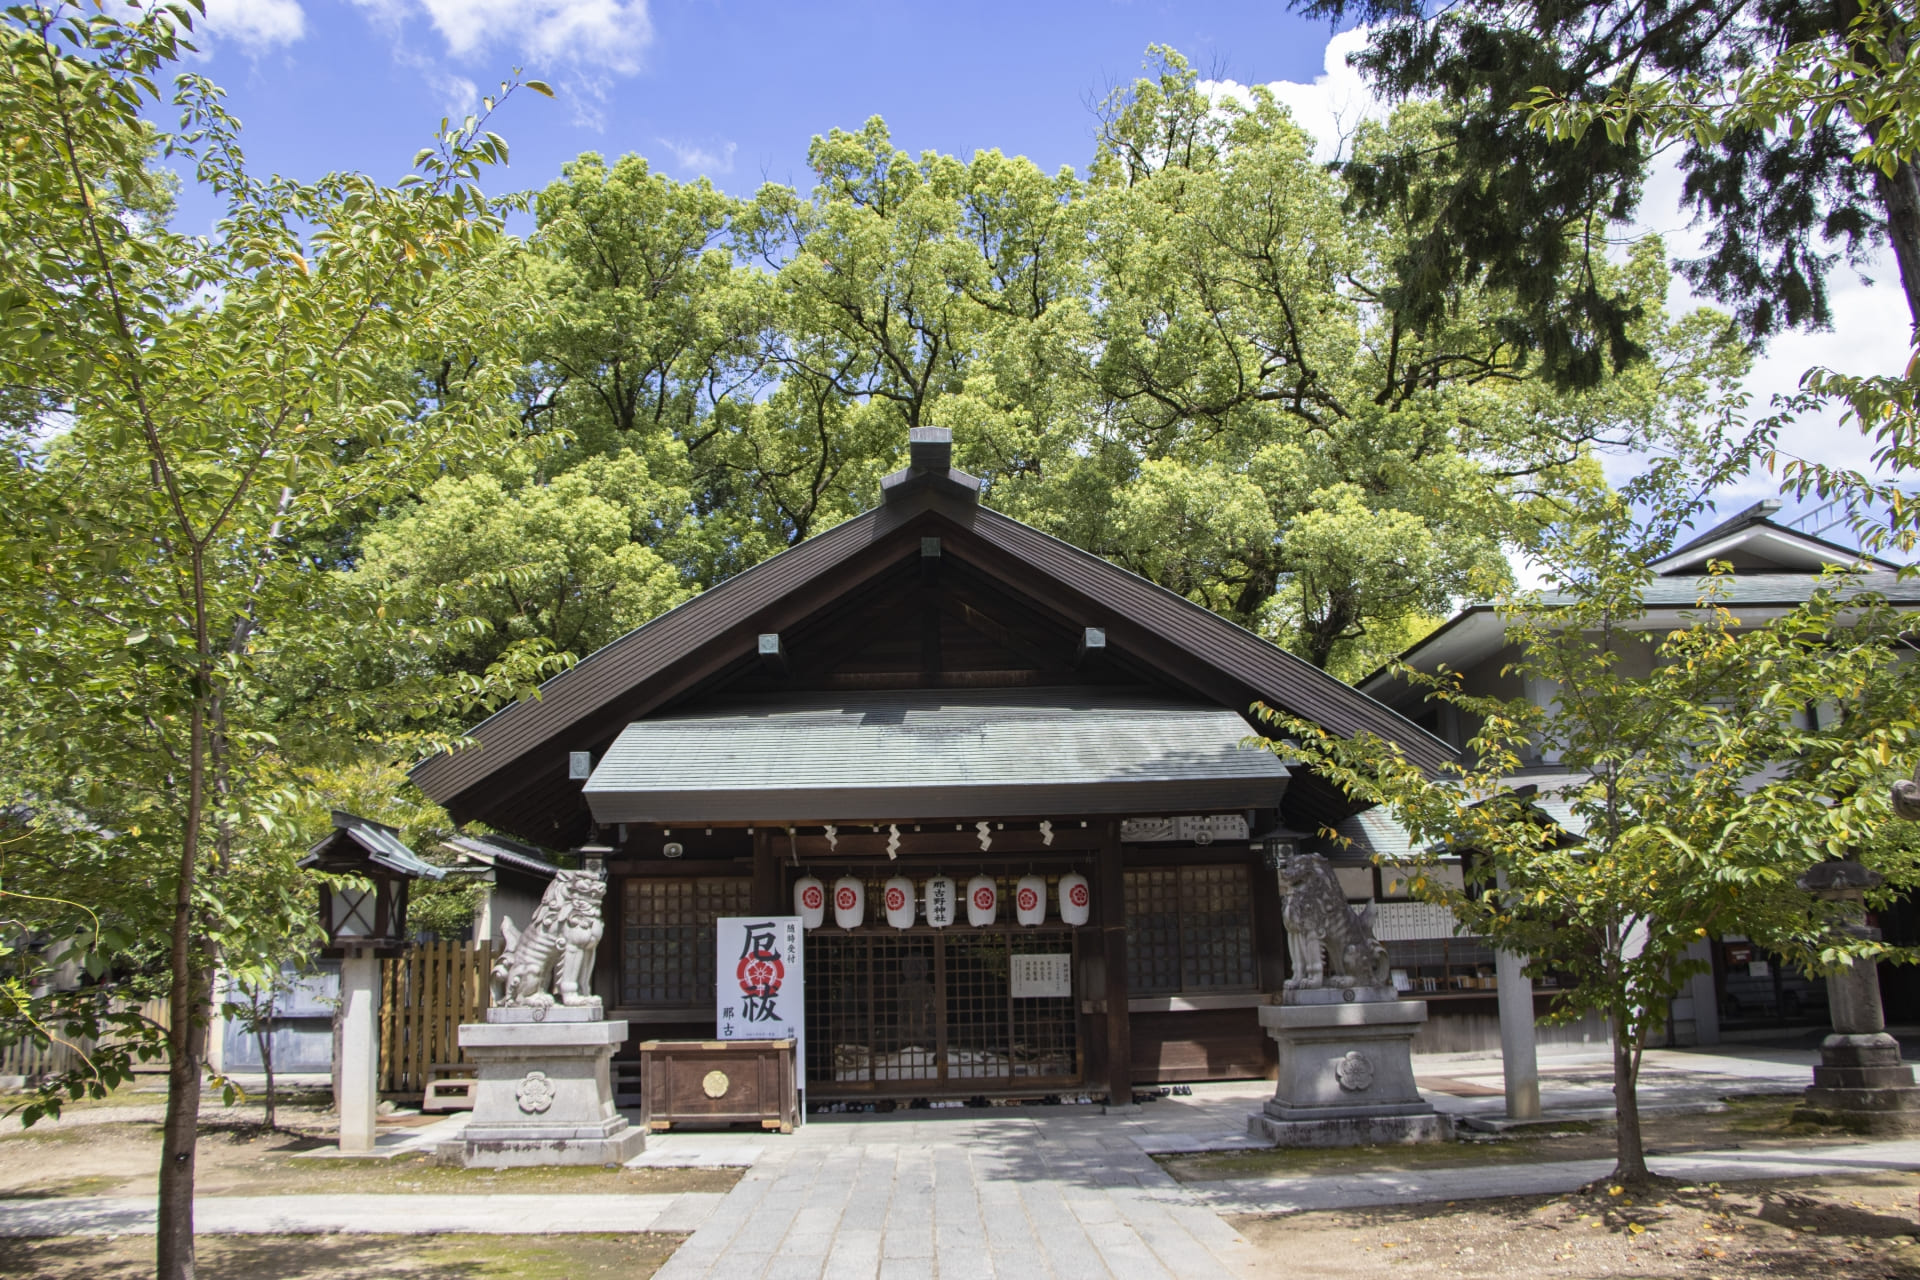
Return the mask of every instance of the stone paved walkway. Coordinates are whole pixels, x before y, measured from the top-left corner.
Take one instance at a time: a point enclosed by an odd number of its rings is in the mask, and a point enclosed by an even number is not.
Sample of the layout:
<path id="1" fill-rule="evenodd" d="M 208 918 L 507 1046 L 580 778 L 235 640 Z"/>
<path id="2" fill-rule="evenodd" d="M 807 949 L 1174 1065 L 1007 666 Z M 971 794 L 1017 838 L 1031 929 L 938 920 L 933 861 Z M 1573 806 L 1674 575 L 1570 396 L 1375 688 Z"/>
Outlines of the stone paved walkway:
<path id="1" fill-rule="evenodd" d="M 1244 1243 L 1222 1219 L 1161 1170 L 1115 1117 L 1047 1109 L 1042 1116 L 1008 1110 L 980 1118 L 848 1118 L 810 1124 L 789 1139 L 767 1144 L 760 1158 L 659 1274 L 661 1280 L 711 1276 L 735 1278 L 978 1277 L 1178 1277 L 1202 1280 L 1243 1272 L 1250 1261 Z"/>

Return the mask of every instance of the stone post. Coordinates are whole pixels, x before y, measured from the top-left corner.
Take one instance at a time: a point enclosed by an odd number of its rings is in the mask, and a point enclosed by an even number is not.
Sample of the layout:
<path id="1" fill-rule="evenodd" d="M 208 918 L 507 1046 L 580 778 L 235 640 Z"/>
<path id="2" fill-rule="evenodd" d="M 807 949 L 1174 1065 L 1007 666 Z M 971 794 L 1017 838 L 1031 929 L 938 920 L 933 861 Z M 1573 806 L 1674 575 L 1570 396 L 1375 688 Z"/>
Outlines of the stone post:
<path id="1" fill-rule="evenodd" d="M 1902 1063 L 1900 1044 L 1886 1032 L 1875 963 L 1862 957 L 1827 979 L 1833 1031 L 1821 1044 L 1821 1061 L 1796 1117 L 1877 1133 L 1905 1133 L 1920 1130 L 1920 1087 L 1916 1087 L 1912 1068 Z M 1853 861 L 1820 862 L 1798 881 L 1801 888 L 1825 900 L 1846 904 L 1854 919 L 1845 927 L 1857 938 L 1875 940 L 1880 932 L 1864 922 L 1864 891 L 1881 883 L 1880 875 Z"/>
<path id="2" fill-rule="evenodd" d="M 1501 949 L 1495 953 L 1501 1045 L 1507 1115 L 1510 1120 L 1537 1120 L 1542 1116 L 1536 1046 L 1534 1005 L 1531 980 L 1525 973 L 1526 958 Z"/>
<path id="3" fill-rule="evenodd" d="M 1525 972 L 1526 957 L 1504 950 L 1496 950 L 1495 957 L 1503 1071 L 1507 1116 L 1510 1120 L 1527 1121 L 1540 1119 L 1541 1109 L 1532 982 Z M 1497 886 L 1503 893 L 1507 887 L 1504 869 L 1497 871 Z"/>
<path id="4" fill-rule="evenodd" d="M 378 1099 L 378 1063 L 379 1047 L 378 1016 L 380 961 L 371 949 L 361 948 L 348 953 L 341 962 L 341 1040 L 336 1103 L 339 1114 L 339 1149 L 343 1152 L 370 1152 L 374 1150 Z"/>

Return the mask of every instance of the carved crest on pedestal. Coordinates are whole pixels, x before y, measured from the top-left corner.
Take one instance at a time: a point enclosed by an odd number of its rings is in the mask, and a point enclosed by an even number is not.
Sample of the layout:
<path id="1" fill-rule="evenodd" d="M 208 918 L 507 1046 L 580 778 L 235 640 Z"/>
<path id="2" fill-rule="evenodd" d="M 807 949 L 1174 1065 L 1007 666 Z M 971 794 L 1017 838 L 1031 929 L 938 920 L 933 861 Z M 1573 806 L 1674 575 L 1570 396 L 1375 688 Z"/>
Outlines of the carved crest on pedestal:
<path id="1" fill-rule="evenodd" d="M 535 1070 L 528 1072 L 516 1088 L 515 1097 L 520 1110 L 529 1114 L 545 1113 L 552 1105 L 556 1095 L 556 1087 L 546 1073 Z"/>

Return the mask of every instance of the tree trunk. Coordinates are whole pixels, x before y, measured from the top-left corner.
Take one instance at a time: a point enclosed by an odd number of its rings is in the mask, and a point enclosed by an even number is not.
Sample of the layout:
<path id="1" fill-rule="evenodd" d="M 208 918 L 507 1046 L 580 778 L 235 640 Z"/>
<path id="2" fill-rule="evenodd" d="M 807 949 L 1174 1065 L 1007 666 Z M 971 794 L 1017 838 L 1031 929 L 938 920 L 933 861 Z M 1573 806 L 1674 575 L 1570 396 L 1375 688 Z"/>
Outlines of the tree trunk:
<path id="1" fill-rule="evenodd" d="M 1616 1104 L 1617 1150 L 1615 1180 L 1626 1185 L 1644 1185 L 1651 1178 L 1646 1165 L 1637 1098 L 1638 1056 L 1630 1039 L 1626 1017 L 1617 1011 L 1610 1018 L 1613 1049 L 1613 1090 Z"/>
<path id="2" fill-rule="evenodd" d="M 1910 341 L 1920 341 L 1920 175 L 1911 164 L 1901 163 L 1891 177 L 1876 168 L 1874 172 L 1876 187 L 1887 214 L 1887 233 L 1893 249 L 1910 314 Z"/>
<path id="3" fill-rule="evenodd" d="M 169 1080 L 158 1183 L 156 1231 L 156 1280 L 194 1280 L 196 1268 L 193 1211 L 198 1114 L 207 1041 L 211 967 L 203 942 L 195 936 L 194 894 L 200 853 L 200 830 L 206 787 L 205 763 L 206 713 L 204 704 L 195 704 L 190 717 L 186 800 L 170 942 L 170 1024 L 168 1036 Z"/>
<path id="4" fill-rule="evenodd" d="M 194 1242 L 193 1200 L 198 1119 L 208 1030 L 205 1012 L 207 973 L 197 948 L 190 947 L 188 964 L 174 971 L 170 1008 L 168 1093 L 163 1128 L 156 1238 L 156 1259 L 158 1280 L 194 1280 L 196 1264 Z"/>
<path id="5" fill-rule="evenodd" d="M 1902 162 L 1891 176 L 1876 167 L 1873 171 L 1876 191 L 1886 215 L 1887 235 L 1894 253 L 1910 315 L 1910 342 L 1920 343 L 1920 176 L 1912 164 Z M 1854 22 L 1862 15 L 1859 0 L 1841 0 L 1836 11 L 1841 22 L 1843 35 L 1850 35 Z M 1907 53 L 1907 42 L 1899 32 L 1884 29 L 1880 32 L 1892 51 L 1904 59 Z M 1881 121 L 1868 121 L 1863 128 L 1870 139 L 1878 140 Z"/>
<path id="6" fill-rule="evenodd" d="M 270 991 L 266 1017 L 258 1034 L 260 1042 L 265 1080 L 265 1124 L 269 1131 L 276 1129 L 275 1080 L 273 1057 L 273 1020 L 277 1002 L 277 986 Z"/>

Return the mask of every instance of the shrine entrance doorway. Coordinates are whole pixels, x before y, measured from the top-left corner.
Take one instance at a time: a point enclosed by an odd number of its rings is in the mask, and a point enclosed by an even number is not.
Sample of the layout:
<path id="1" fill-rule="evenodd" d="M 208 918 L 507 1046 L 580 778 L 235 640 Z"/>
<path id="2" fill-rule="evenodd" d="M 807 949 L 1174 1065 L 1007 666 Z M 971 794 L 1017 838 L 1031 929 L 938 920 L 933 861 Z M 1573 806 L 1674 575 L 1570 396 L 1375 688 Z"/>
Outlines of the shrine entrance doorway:
<path id="1" fill-rule="evenodd" d="M 946 928 L 813 930 L 806 937 L 807 1092 L 809 1099 L 900 1098 L 1017 1093 L 1044 1094 L 1079 1088 L 1085 1078 L 1077 1001 L 1068 977 L 1064 991 L 1046 984 L 1047 975 L 1077 973 L 1074 930 L 1067 927 L 955 927 Z"/>

